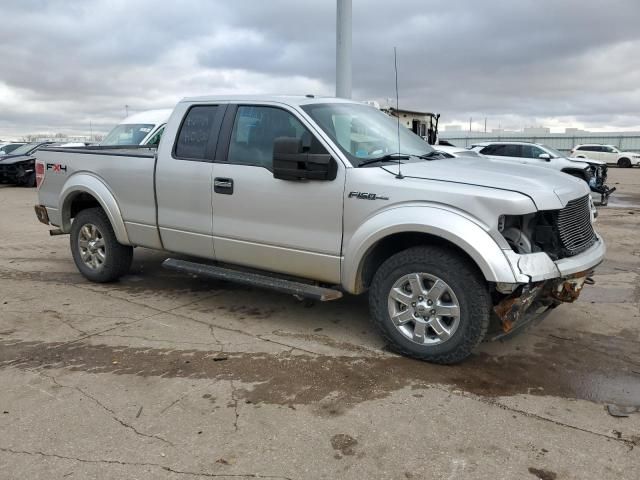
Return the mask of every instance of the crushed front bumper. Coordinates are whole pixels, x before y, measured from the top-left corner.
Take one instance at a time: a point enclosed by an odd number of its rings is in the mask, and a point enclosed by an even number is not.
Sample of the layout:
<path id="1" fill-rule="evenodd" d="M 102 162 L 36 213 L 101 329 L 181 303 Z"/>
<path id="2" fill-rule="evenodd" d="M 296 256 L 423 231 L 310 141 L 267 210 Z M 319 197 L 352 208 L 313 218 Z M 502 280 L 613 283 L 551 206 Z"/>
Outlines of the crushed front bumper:
<path id="1" fill-rule="evenodd" d="M 519 287 L 510 295 L 503 299 L 493 307 L 494 312 L 500 321 L 501 332 L 494 336 L 493 339 L 501 338 L 533 322 L 540 321 L 554 308 L 562 303 L 572 303 L 578 298 L 585 284 L 594 284 L 592 277 L 593 269 L 564 278 L 549 280 L 528 284 Z"/>
<path id="2" fill-rule="evenodd" d="M 606 246 L 602 238 L 597 234 L 597 240 L 592 246 L 580 254 L 554 261 L 546 253 L 542 252 L 527 254 L 519 254 L 511 250 L 502 250 L 511 266 L 513 272 L 517 283 L 525 284 L 535 282 L 552 279 L 566 278 L 580 272 L 588 271 L 593 269 L 603 261 L 606 253 Z"/>
<path id="3" fill-rule="evenodd" d="M 520 255 L 512 251 L 505 251 L 515 275 L 523 283 L 510 286 L 514 290 L 494 306 L 494 312 L 500 320 L 502 332 L 493 338 L 499 338 L 525 325 L 540 319 L 561 303 L 572 303 L 578 298 L 585 284 L 593 284 L 592 276 L 596 266 L 603 261 L 606 251 L 606 245 L 599 235 L 595 244 L 581 254 L 554 261 L 544 252 Z M 509 286 L 499 285 L 503 292 Z"/>

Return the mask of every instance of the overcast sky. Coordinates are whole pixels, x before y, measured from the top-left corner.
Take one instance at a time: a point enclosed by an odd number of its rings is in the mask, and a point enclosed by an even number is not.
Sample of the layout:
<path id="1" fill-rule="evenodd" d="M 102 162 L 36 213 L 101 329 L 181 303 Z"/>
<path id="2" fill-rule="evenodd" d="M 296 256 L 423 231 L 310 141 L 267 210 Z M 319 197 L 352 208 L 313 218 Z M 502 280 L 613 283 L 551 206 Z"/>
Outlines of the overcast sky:
<path id="1" fill-rule="evenodd" d="M 335 90 L 335 0 L 183 0 L 179 1 L 137 0 L 0 0 L 0 139 L 41 132 L 88 133 L 90 121 L 95 132 L 107 131 L 125 116 L 125 103 L 131 112 L 171 106 L 183 96 L 237 92 L 256 93 L 334 94 Z M 489 128 L 543 125 L 554 127 L 572 126 L 604 130 L 640 130 L 640 0 L 449 0 L 353 0 L 353 98 L 385 100 L 394 96 L 393 45 L 399 50 L 400 107 L 440 112 L 444 123 L 468 123 L 471 116 L 480 128 L 487 116 Z"/>

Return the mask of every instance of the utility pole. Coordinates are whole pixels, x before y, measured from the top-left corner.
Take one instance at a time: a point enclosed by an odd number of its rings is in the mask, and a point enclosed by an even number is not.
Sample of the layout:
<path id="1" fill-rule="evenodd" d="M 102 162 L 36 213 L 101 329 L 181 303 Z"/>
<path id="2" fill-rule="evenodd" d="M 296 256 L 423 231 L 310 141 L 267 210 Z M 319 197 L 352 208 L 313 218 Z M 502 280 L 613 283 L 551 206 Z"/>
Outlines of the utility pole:
<path id="1" fill-rule="evenodd" d="M 125 117 L 128 117 L 128 111 L 129 105 L 125 104 Z"/>
<path id="2" fill-rule="evenodd" d="M 336 44 L 336 96 L 338 97 L 350 99 L 352 95 L 352 0 L 337 0 Z"/>
<path id="3" fill-rule="evenodd" d="M 472 117 L 470 117 L 469 124 L 469 132 L 473 131 L 472 130 Z"/>
<path id="4" fill-rule="evenodd" d="M 90 122 L 90 141 L 93 141 L 92 124 L 91 119 Z"/>
<path id="5" fill-rule="evenodd" d="M 487 133 L 487 119 L 485 116 L 484 123 L 484 133 Z"/>

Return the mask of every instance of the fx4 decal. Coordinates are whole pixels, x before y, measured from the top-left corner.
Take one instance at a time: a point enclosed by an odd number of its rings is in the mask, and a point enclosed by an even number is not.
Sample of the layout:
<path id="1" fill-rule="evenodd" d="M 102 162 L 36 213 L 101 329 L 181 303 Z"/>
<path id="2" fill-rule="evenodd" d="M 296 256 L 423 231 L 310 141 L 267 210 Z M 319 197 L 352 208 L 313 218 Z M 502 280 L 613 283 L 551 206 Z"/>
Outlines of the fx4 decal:
<path id="1" fill-rule="evenodd" d="M 348 198 L 355 198 L 369 200 L 389 200 L 389 197 L 379 195 L 375 193 L 361 192 L 357 192 L 353 191 L 348 194 Z"/>
<path id="2" fill-rule="evenodd" d="M 50 163 L 47 163 L 46 166 L 47 171 L 51 170 L 52 172 L 57 173 L 65 172 L 66 174 L 67 169 L 66 165 Z"/>

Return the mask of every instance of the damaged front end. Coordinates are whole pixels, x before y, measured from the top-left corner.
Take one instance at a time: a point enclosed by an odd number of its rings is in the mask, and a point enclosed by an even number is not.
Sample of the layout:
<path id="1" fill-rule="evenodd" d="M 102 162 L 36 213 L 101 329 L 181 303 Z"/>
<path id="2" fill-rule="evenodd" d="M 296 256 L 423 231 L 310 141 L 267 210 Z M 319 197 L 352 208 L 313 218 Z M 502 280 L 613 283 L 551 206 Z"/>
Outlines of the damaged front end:
<path id="1" fill-rule="evenodd" d="M 590 270 L 559 279 L 554 279 L 521 285 L 511 294 L 499 300 L 493 309 L 500 323 L 499 330 L 490 338 L 494 340 L 499 339 L 511 334 L 516 331 L 527 326 L 540 321 L 557 306 L 563 303 L 571 303 L 577 300 L 585 284 L 594 284 L 592 277 L 594 270 Z"/>
<path id="2" fill-rule="evenodd" d="M 494 333 L 489 338 L 502 338 L 527 325 L 541 320 L 560 304 L 574 302 L 579 296 L 585 284 L 593 284 L 592 276 L 596 267 L 604 258 L 607 247 L 592 227 L 595 216 L 593 204 L 589 195 L 567 201 L 563 208 L 556 210 L 539 211 L 535 213 L 518 217 L 503 216 L 498 228 L 512 250 L 504 250 L 519 281 L 515 284 L 497 284 L 494 296 Z"/>
<path id="3" fill-rule="evenodd" d="M 600 166 L 592 165 L 587 169 L 588 173 L 588 182 L 590 190 L 600 195 L 600 205 L 605 206 L 608 204 L 609 196 L 616 191 L 616 187 L 611 188 L 606 185 L 607 175 L 607 165 L 602 165 Z"/>
<path id="4" fill-rule="evenodd" d="M 31 158 L 30 159 L 17 161 L 10 161 L 13 159 L 7 159 L 1 162 L 0 163 L 0 183 L 7 183 L 30 186 L 32 185 L 27 185 L 35 179 L 35 159 Z"/>

